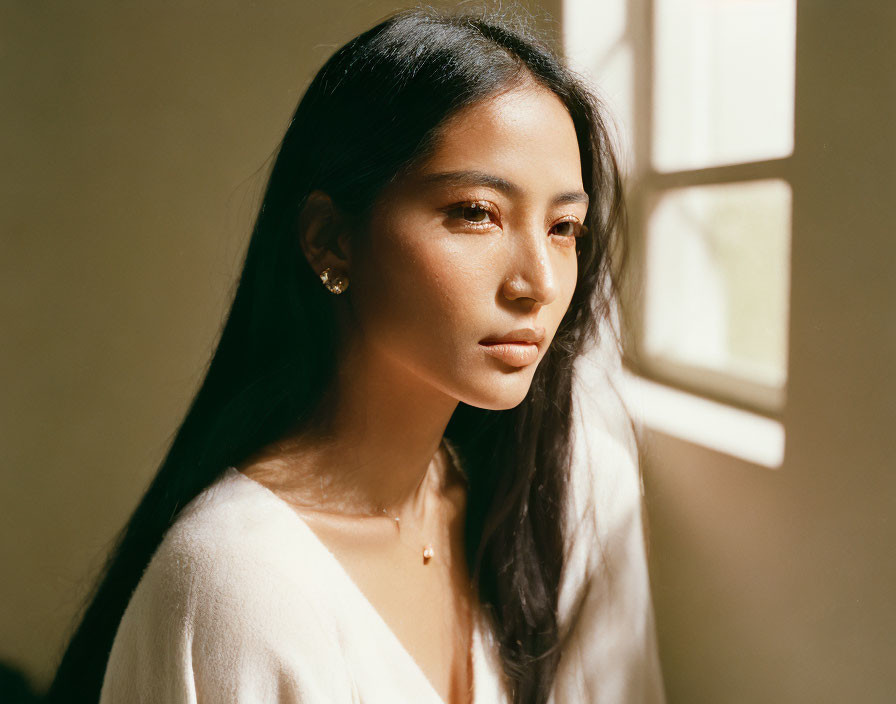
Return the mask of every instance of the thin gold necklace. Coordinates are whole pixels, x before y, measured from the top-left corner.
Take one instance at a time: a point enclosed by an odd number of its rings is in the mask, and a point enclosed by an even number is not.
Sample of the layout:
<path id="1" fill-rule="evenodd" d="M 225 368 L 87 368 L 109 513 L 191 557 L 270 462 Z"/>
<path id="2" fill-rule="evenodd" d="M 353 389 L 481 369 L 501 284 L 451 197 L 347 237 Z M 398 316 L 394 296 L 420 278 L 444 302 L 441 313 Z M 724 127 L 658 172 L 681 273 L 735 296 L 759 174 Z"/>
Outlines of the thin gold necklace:
<path id="1" fill-rule="evenodd" d="M 462 468 L 456 452 L 447 439 L 443 438 L 442 443 L 448 452 L 450 464 L 449 469 L 453 466 L 463 477 L 464 481 L 468 483 L 468 478 Z M 424 565 L 428 564 L 435 554 L 434 548 L 431 541 L 426 541 L 422 547 L 422 557 Z M 400 540 L 401 540 L 401 520 L 399 516 L 391 515 L 386 508 L 382 508 L 382 513 L 393 520 Z"/>

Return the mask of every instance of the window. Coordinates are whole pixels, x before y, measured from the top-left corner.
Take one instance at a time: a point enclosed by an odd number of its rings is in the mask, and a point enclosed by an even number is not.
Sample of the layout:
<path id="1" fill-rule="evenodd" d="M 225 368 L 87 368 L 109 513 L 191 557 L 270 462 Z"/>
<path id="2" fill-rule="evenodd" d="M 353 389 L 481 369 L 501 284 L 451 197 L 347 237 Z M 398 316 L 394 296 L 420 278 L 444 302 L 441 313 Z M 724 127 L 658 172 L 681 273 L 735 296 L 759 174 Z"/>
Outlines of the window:
<path id="1" fill-rule="evenodd" d="M 641 377 L 771 419 L 779 416 L 785 402 L 789 300 L 791 188 L 788 175 L 793 148 L 796 0 L 564 0 L 563 35 L 565 50 L 573 66 L 593 79 L 616 122 L 616 139 L 625 173 L 636 272 L 641 278 L 627 307 L 625 362 Z"/>

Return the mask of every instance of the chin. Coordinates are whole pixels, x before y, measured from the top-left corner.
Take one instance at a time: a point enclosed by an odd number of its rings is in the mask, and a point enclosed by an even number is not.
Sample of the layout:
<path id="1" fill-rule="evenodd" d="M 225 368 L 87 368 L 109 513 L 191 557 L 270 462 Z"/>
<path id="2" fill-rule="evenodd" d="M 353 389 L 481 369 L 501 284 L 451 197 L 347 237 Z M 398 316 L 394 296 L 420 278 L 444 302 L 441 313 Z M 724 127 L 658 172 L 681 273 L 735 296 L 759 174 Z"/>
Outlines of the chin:
<path id="1" fill-rule="evenodd" d="M 468 405 L 487 410 L 509 410 L 516 407 L 526 399 L 531 383 L 531 375 L 518 374 L 517 378 L 512 381 L 506 379 L 499 381 L 485 379 L 479 387 L 479 393 L 472 393 L 463 401 Z"/>
<path id="2" fill-rule="evenodd" d="M 510 410 L 518 406 L 525 398 L 525 394 L 513 400 L 502 403 L 498 403 L 486 406 L 478 406 L 482 408 L 489 410 L 499 411 Z"/>

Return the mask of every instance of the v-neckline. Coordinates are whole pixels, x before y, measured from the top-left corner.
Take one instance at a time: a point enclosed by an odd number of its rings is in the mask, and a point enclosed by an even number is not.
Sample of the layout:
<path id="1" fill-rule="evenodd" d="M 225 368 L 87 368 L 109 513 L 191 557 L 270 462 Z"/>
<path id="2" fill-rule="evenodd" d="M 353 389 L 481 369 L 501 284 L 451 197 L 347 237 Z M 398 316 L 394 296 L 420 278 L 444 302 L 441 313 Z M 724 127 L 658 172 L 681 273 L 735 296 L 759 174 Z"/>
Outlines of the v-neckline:
<path id="1" fill-rule="evenodd" d="M 440 704 L 447 704 L 421 666 L 349 573 L 341 562 L 296 510 L 287 502 L 263 484 L 230 466 L 226 471 L 230 472 L 261 489 L 266 495 L 288 510 L 311 541 L 331 564 L 359 601 L 393 642 L 431 693 L 434 701 Z M 471 641 L 467 656 L 471 666 L 471 677 L 473 684 L 473 695 L 471 701 L 476 702 L 477 677 L 479 673 L 476 661 L 481 639 L 479 606 L 475 603 L 471 606 L 473 615 Z"/>

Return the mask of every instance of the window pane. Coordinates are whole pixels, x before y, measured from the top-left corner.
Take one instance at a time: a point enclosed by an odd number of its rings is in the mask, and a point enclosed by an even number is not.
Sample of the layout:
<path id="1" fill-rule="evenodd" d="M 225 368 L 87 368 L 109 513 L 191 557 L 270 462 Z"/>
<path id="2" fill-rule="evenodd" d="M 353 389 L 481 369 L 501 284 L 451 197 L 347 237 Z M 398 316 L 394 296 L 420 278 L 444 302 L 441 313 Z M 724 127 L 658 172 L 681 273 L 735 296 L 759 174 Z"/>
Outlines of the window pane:
<path id="1" fill-rule="evenodd" d="M 786 374 L 789 279 L 791 191 L 787 183 L 778 179 L 744 183 L 672 189 L 661 196 L 651 214 L 647 236 L 644 349 L 645 355 L 675 363 L 712 370 L 772 387 L 783 388 Z"/>
<path id="2" fill-rule="evenodd" d="M 589 80 L 593 89 L 604 104 L 607 127 L 613 135 L 621 170 L 627 175 L 633 170 L 633 117 L 634 61 L 629 0 L 563 0 L 563 44 L 566 57 L 573 67 Z"/>
<path id="3" fill-rule="evenodd" d="M 785 157 L 793 151 L 793 125 L 796 0 L 655 0 L 653 163 L 657 171 L 670 171 Z"/>

